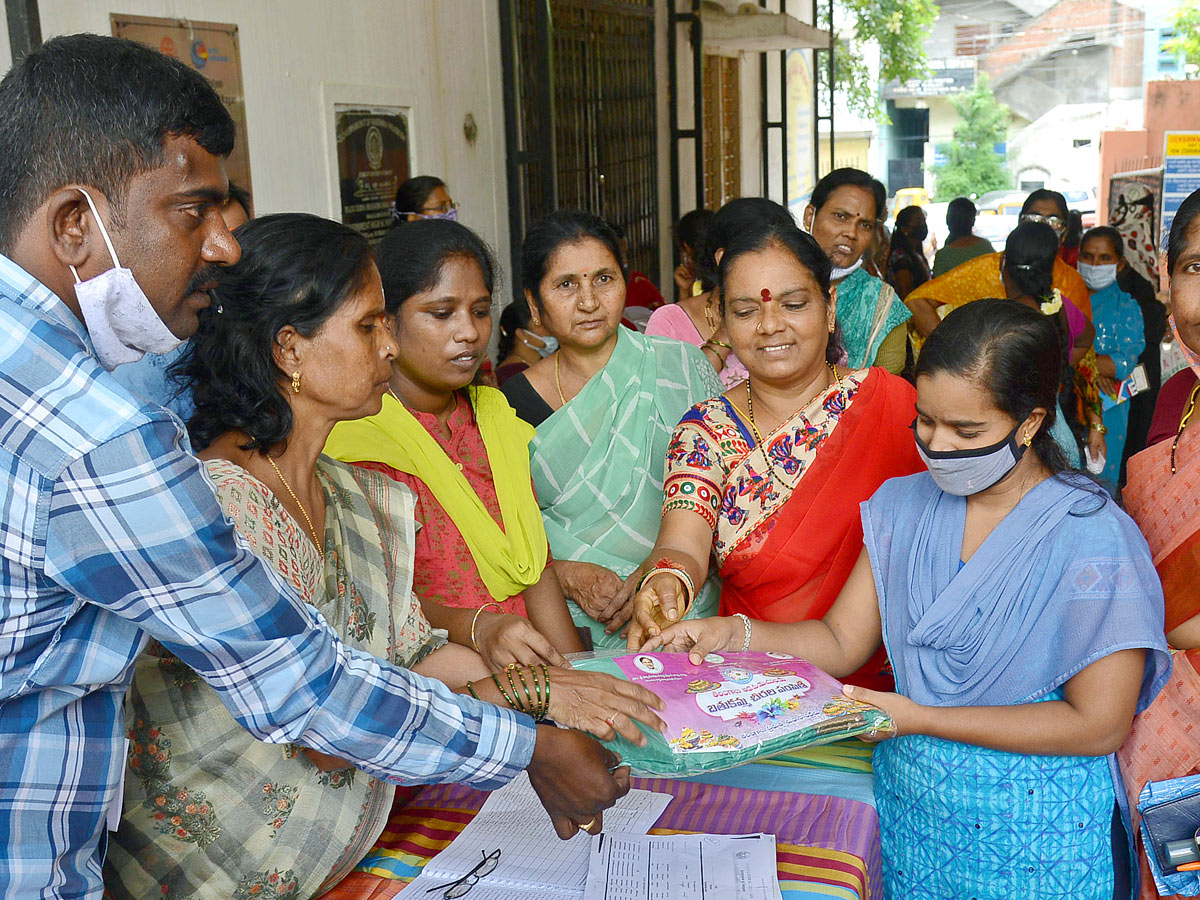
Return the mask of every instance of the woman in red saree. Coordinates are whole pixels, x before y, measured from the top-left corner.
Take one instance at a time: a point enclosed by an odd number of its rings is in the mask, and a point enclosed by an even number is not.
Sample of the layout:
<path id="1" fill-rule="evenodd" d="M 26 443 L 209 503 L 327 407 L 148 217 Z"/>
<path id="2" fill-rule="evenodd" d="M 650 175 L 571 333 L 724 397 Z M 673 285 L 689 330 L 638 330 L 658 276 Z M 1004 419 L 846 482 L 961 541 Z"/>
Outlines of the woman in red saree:
<path id="1" fill-rule="evenodd" d="M 830 609 L 861 551 L 863 538 L 859 507 L 888 478 L 911 474 L 922 469 L 909 428 L 915 416 L 915 389 L 879 367 L 846 372 L 830 362 L 839 355 L 836 327 L 836 293 L 829 288 L 829 263 L 812 239 L 790 225 L 775 225 L 744 234 L 731 244 L 721 261 L 722 293 L 729 336 L 750 374 L 747 382 L 690 409 L 675 431 L 667 456 L 663 521 L 654 551 L 646 562 L 628 640 L 635 647 L 682 611 L 689 581 L 703 584 L 712 552 L 723 580 L 720 612 L 782 623 L 819 618 Z M 849 680 L 873 688 L 891 689 L 882 651 Z"/>
<path id="2" fill-rule="evenodd" d="M 1200 773 L 1200 605 L 1200 443 L 1200 386 L 1193 376 L 1191 392 L 1173 399 L 1164 389 L 1154 420 L 1170 415 L 1172 421 L 1165 438 L 1128 459 L 1128 481 L 1122 495 L 1127 510 L 1145 535 L 1164 589 L 1166 636 L 1174 652 L 1172 678 L 1153 703 L 1135 719 L 1132 732 L 1118 755 L 1136 826 L 1137 797 L 1147 781 L 1171 779 Z M 1169 247 L 1171 327 L 1195 375 L 1200 377 L 1200 190 L 1183 201 L 1172 226 Z M 1141 898 L 1159 897 L 1149 871 L 1144 848 L 1140 848 Z"/>

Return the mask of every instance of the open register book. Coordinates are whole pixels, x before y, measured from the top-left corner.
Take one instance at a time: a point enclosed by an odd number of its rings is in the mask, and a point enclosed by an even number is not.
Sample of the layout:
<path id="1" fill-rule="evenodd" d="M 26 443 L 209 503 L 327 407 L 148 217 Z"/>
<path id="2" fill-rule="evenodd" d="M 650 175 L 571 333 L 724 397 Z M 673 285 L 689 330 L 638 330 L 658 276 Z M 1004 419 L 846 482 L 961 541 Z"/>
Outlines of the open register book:
<path id="1" fill-rule="evenodd" d="M 472 900 L 581 900 L 587 878 L 590 835 L 581 832 L 567 842 L 558 838 L 525 773 L 508 785 L 492 793 L 479 813 L 450 845 L 426 864 L 421 874 L 398 895 L 407 900 L 441 900 L 446 890 L 432 890 L 461 880 L 478 867 L 485 858 L 499 851 L 495 864 L 464 896 Z M 646 834 L 671 801 L 670 795 L 635 789 L 604 814 L 604 828 L 616 831 Z"/>

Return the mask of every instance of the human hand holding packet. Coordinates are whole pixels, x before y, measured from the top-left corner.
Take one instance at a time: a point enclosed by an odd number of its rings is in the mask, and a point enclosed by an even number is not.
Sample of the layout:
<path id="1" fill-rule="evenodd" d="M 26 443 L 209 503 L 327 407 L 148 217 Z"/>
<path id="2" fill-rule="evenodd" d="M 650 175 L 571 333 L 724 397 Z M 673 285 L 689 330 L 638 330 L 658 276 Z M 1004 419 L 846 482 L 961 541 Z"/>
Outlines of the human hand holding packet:
<path id="1" fill-rule="evenodd" d="M 1144 364 L 1138 364 L 1126 379 L 1119 383 L 1116 395 L 1111 396 L 1101 391 L 1102 406 L 1104 411 L 1111 409 L 1139 394 L 1149 389 L 1148 377 Z"/>
<path id="2" fill-rule="evenodd" d="M 756 759 L 853 736 L 872 737 L 894 730 L 890 716 L 877 708 L 843 696 L 842 683 L 807 661 L 780 652 L 725 652 L 708 654 L 700 665 L 692 665 L 687 653 L 651 652 L 634 654 L 601 651 L 568 656 L 575 668 L 602 672 L 643 685 L 664 699 L 665 709 L 658 712 L 667 725 L 666 735 L 642 727 L 648 739 L 644 748 L 619 737 L 607 743 L 637 775 L 683 777 L 735 767 Z"/>

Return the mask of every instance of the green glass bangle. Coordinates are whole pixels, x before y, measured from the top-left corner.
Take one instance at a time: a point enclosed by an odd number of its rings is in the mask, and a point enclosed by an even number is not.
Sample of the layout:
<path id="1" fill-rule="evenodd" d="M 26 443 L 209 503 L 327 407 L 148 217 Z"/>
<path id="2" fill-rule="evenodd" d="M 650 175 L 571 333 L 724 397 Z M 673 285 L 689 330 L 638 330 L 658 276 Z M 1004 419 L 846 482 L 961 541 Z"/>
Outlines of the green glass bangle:
<path id="1" fill-rule="evenodd" d="M 493 674 L 491 677 L 496 687 L 507 704 L 514 710 L 520 711 L 513 701 L 504 690 L 497 675 Z"/>
<path id="2" fill-rule="evenodd" d="M 531 711 L 535 711 L 537 708 L 534 704 L 533 696 L 530 690 L 523 673 L 523 668 L 519 667 L 515 669 L 517 676 L 521 683 L 526 698 L 526 702 Z M 531 675 L 532 678 L 532 670 Z"/>
<path id="3" fill-rule="evenodd" d="M 545 719 L 548 711 L 548 706 L 545 699 L 542 679 L 547 676 L 543 674 L 540 678 L 538 669 L 540 668 L 536 666 L 531 669 L 531 677 L 533 681 L 534 691 L 536 695 L 537 711 L 537 716 L 538 720 Z M 543 671 L 546 665 L 542 664 L 540 667 Z"/>
<path id="4" fill-rule="evenodd" d="M 520 697 L 513 676 L 513 664 L 505 668 L 508 682 L 514 698 L 514 707 L 522 712 L 529 713 L 523 704 L 519 705 Z"/>
<path id="5" fill-rule="evenodd" d="M 538 676 L 538 667 L 536 666 L 531 669 L 531 679 L 533 680 L 534 690 L 536 696 L 537 708 L 540 714 L 540 718 L 545 718 L 546 707 L 543 698 L 543 693 L 541 680 Z M 544 669 L 544 663 L 540 667 Z"/>

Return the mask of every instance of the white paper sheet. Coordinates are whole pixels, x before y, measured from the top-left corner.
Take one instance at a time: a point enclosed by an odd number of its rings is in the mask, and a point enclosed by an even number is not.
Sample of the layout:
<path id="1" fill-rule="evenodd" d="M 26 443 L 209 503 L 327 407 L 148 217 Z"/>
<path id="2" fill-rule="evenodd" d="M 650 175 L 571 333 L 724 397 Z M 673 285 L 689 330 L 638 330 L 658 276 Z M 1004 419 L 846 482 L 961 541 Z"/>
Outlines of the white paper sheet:
<path id="1" fill-rule="evenodd" d="M 778 883 L 775 837 L 769 834 L 735 836 L 713 835 L 656 836 L 607 832 L 592 841 L 584 900 L 783 900 Z"/>
<path id="2" fill-rule="evenodd" d="M 421 875 L 397 895 L 414 900 L 419 897 L 436 900 L 437 894 L 426 894 L 428 888 L 456 880 L 472 870 L 484 856 L 500 848 L 501 856 L 496 869 L 470 892 L 470 900 L 522 900 L 525 896 L 560 900 L 580 900 L 587 877 L 590 836 L 581 832 L 567 842 L 559 839 L 525 772 L 516 780 L 490 795 L 480 812 L 450 845 L 426 864 Z M 673 799 L 668 794 L 632 789 L 615 807 L 604 812 L 604 828 L 623 832 L 646 833 Z"/>

